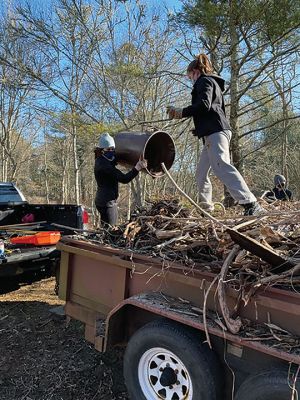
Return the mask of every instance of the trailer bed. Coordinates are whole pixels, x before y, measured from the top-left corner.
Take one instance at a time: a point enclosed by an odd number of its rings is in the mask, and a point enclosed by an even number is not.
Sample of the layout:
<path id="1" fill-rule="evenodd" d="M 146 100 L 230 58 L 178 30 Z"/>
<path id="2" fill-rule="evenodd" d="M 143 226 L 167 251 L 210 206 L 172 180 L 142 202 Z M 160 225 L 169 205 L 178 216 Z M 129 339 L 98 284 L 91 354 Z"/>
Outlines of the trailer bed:
<path id="1" fill-rule="evenodd" d="M 233 316 L 239 315 L 244 321 L 251 321 L 251 325 L 264 327 L 268 324 L 274 325 L 288 332 L 291 345 L 287 347 L 285 342 L 279 343 L 273 340 L 266 341 L 247 337 L 247 329 L 242 329 L 238 335 L 232 335 L 215 322 L 220 314 L 215 295 L 217 283 L 212 284 L 215 274 L 195 268 L 189 271 L 180 264 L 165 265 L 161 260 L 151 258 L 125 251 L 66 237 L 58 244 L 58 248 L 62 253 L 60 287 L 60 297 L 66 301 L 66 312 L 69 316 L 80 320 L 86 324 L 86 336 L 95 342 L 90 333 L 94 331 L 98 348 L 104 350 L 107 344 L 99 333 L 99 323 L 95 325 L 95 321 L 108 320 L 122 307 L 128 307 L 136 302 L 146 309 L 154 300 L 155 306 L 160 315 L 168 315 L 172 313 L 189 319 L 191 327 L 198 323 L 202 330 L 206 329 L 209 333 L 225 338 L 230 342 L 238 345 L 242 343 L 245 347 L 256 349 L 290 362 L 300 363 L 299 345 L 300 327 L 300 297 L 298 293 L 283 288 L 263 287 L 258 290 L 246 306 L 240 304 L 238 291 L 229 287 L 226 293 L 228 305 Z M 216 317 L 208 318 L 208 327 L 203 327 L 203 315 L 187 310 L 193 308 L 203 309 L 205 294 L 211 285 L 209 292 L 206 299 L 207 307 L 207 314 L 212 313 Z M 170 309 L 170 304 L 175 301 L 169 299 L 177 299 L 177 311 Z"/>

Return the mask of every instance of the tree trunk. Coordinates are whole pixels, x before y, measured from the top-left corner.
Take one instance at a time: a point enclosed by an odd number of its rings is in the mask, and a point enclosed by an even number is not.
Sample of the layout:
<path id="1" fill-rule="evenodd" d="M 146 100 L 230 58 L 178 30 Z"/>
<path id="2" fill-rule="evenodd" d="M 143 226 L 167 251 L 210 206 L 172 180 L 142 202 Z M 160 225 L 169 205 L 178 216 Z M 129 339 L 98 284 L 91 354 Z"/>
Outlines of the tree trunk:
<path id="1" fill-rule="evenodd" d="M 286 119 L 283 123 L 283 131 L 282 146 L 282 150 L 281 171 L 283 172 L 281 172 L 286 178 L 288 181 L 288 171 L 287 158 L 288 140 L 287 123 Z"/>
<path id="2" fill-rule="evenodd" d="M 2 160 L 1 170 L 1 179 L 3 182 L 7 181 L 7 158 L 6 156 L 4 147 L 2 146 L 1 156 Z"/>
<path id="3" fill-rule="evenodd" d="M 48 205 L 50 203 L 49 196 L 49 189 L 48 174 L 48 170 L 47 153 L 47 141 L 45 137 L 45 145 L 44 162 L 44 179 L 45 189 L 46 201 Z"/>
<path id="4" fill-rule="evenodd" d="M 62 199 L 61 200 L 62 204 L 67 204 L 68 200 L 68 188 L 67 169 L 68 165 L 67 160 L 66 149 L 63 148 L 62 150 L 63 152 L 62 157 L 63 155 L 62 173 L 61 186 Z"/>
<path id="5" fill-rule="evenodd" d="M 141 187 L 140 176 L 139 175 L 134 179 L 136 180 L 132 181 L 131 188 L 133 194 L 134 200 L 136 206 L 141 207 L 143 203 L 142 202 L 142 192 Z"/>
<path id="6" fill-rule="evenodd" d="M 130 219 L 131 211 L 131 185 L 127 185 L 128 189 L 127 210 L 127 217 L 126 217 L 128 221 Z"/>
<path id="7" fill-rule="evenodd" d="M 232 157 L 232 162 L 240 171 L 242 168 L 239 138 L 239 120 L 238 122 L 239 104 L 238 94 L 239 88 L 239 75 L 238 52 L 238 47 L 239 37 L 237 29 L 236 13 L 237 7 L 236 0 L 230 0 L 230 37 L 231 41 L 230 50 L 230 67 L 231 71 L 230 90 L 231 99 L 230 116 L 230 122 L 232 133 L 231 147 Z"/>
<path id="8" fill-rule="evenodd" d="M 230 87 L 230 99 L 231 97 L 230 105 L 230 122 L 232 134 L 231 144 L 230 145 L 232 162 L 235 167 L 241 171 L 242 171 L 241 153 L 239 139 L 239 123 L 238 119 L 239 107 L 239 100 L 238 96 L 239 90 L 239 72 L 238 55 L 239 37 L 237 29 L 238 21 L 236 20 L 237 4 L 236 0 L 230 0 L 230 24 L 229 28 L 230 30 L 230 68 L 231 72 Z M 236 203 L 224 185 L 224 200 L 223 202 L 225 207 L 230 207 Z"/>
<path id="9" fill-rule="evenodd" d="M 80 203 L 80 194 L 79 175 L 79 167 L 77 151 L 77 128 L 72 118 L 72 137 L 73 151 L 73 155 L 74 175 L 75 184 L 74 189 L 75 193 L 75 201 L 78 206 Z"/>
<path id="10" fill-rule="evenodd" d="M 286 178 L 288 181 L 288 167 L 287 163 L 288 143 L 288 120 L 287 122 L 288 114 L 288 107 L 284 91 L 282 91 L 281 98 L 282 99 L 283 115 L 284 120 L 283 123 L 283 135 L 282 139 L 281 160 L 281 172 Z"/>

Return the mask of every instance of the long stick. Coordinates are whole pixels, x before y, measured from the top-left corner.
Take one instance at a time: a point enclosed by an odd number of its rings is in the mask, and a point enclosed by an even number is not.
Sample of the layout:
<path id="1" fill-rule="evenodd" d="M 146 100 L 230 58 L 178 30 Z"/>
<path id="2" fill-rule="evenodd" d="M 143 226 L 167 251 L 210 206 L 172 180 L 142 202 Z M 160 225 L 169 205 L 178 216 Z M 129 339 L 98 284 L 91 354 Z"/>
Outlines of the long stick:
<path id="1" fill-rule="evenodd" d="M 139 124 L 150 124 L 164 122 L 170 122 L 171 120 L 170 118 L 166 118 L 164 119 L 156 120 L 144 121 L 140 121 Z"/>
<path id="2" fill-rule="evenodd" d="M 211 216 L 208 212 L 204 210 L 189 197 L 177 184 L 169 173 L 167 169 L 162 162 L 162 168 L 168 177 L 177 189 L 194 207 L 211 220 L 225 228 L 230 235 L 232 240 L 243 248 L 249 251 L 253 254 L 259 257 L 265 261 L 276 266 L 284 265 L 288 266 L 293 264 L 288 258 L 288 260 L 281 256 L 275 251 L 267 248 L 256 240 L 241 233 L 234 228 L 229 227 L 217 219 Z"/>
<path id="3" fill-rule="evenodd" d="M 26 230 L 16 229 L 6 229 L 4 230 L 0 229 L 0 232 L 5 232 L 7 234 L 35 234 L 41 232 L 39 231 Z"/>
<path id="4" fill-rule="evenodd" d="M 206 338 L 208 344 L 210 348 L 211 350 L 212 348 L 212 347 L 210 339 L 209 332 L 207 324 L 207 311 L 206 313 L 207 307 L 207 301 L 209 293 L 213 286 L 219 278 L 219 274 L 217 275 L 216 275 L 210 284 L 206 292 L 204 289 L 204 294 L 203 313 L 203 321 Z"/>
<path id="5" fill-rule="evenodd" d="M 173 178 L 168 171 L 164 163 L 161 163 L 162 168 L 165 173 L 174 185 L 179 192 L 199 211 L 211 220 L 220 225 L 224 228 L 226 229 L 230 229 L 229 227 L 214 217 L 209 214 L 208 212 L 203 209 L 188 196 L 177 184 Z"/>
<path id="6" fill-rule="evenodd" d="M 15 224 L 9 225 L 0 225 L 0 229 L 2 230 L 3 229 L 15 228 L 17 229 L 19 227 L 29 227 L 45 223 L 47 223 L 47 221 L 36 221 L 38 222 L 28 223 Z"/>
<path id="7" fill-rule="evenodd" d="M 102 231 L 98 230 L 93 230 L 81 229 L 69 226 L 59 224 L 55 223 L 51 223 L 50 225 L 55 227 L 60 228 L 71 230 L 75 232 L 83 232 L 99 234 Z"/>

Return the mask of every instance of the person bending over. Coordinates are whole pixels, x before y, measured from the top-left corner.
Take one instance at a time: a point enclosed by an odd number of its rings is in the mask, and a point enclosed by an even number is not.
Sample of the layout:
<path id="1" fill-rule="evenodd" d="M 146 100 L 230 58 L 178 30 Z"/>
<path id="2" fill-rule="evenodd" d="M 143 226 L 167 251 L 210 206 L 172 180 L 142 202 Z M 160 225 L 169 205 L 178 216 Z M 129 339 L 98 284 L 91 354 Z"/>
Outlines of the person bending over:
<path id="1" fill-rule="evenodd" d="M 133 169 L 126 173 L 123 172 L 116 168 L 117 163 L 115 151 L 115 143 L 113 137 L 107 133 L 103 133 L 99 139 L 98 147 L 95 148 L 95 158 L 94 173 L 97 184 L 97 190 L 95 200 L 96 207 L 100 214 L 102 225 L 108 224 L 113 226 L 117 224 L 118 216 L 118 212 L 117 201 L 119 193 L 119 183 L 127 184 L 135 178 L 142 169 L 147 167 L 147 160 L 139 160 Z"/>

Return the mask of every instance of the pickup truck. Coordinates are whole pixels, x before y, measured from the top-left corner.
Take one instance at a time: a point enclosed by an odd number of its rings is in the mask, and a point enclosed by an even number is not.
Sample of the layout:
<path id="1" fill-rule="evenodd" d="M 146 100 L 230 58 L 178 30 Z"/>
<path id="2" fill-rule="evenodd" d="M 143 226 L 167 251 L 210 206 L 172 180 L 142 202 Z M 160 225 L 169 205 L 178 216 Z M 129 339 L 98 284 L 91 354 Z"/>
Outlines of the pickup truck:
<path id="1" fill-rule="evenodd" d="M 237 314 L 246 323 L 236 335 L 230 332 L 220 317 L 221 313 L 216 296 L 218 284 L 218 275 L 195 266 L 189 274 L 181 264 L 175 262 L 168 266 L 160 259 L 71 237 L 64 237 L 58 244 L 61 255 L 59 297 L 65 301 L 65 312 L 68 317 L 81 321 L 85 326 L 85 338 L 94 345 L 96 350 L 103 352 L 114 346 L 126 346 L 124 357 L 124 376 L 130 400 L 297 400 L 300 392 L 300 383 L 298 377 L 300 369 L 300 293 L 292 288 L 263 286 L 254 294 L 246 305 L 240 301 L 239 291 L 229 285 L 226 291 L 226 301 L 231 315 Z"/>
<path id="2" fill-rule="evenodd" d="M 84 228 L 84 224 L 88 222 L 88 217 L 87 213 L 82 206 L 75 205 L 49 204 L 31 204 L 27 202 L 24 196 L 18 188 L 13 183 L 7 182 L 0 182 L 0 239 L 4 241 L 5 253 L 0 259 L 0 277 L 7 277 L 21 274 L 26 271 L 31 271 L 53 269 L 54 271 L 59 264 L 60 254 L 55 245 L 33 246 L 35 245 L 11 245 L 9 239 L 21 231 L 26 235 L 26 230 L 35 232 L 46 231 L 60 231 L 62 235 L 75 232 L 63 226 L 72 227 L 76 229 L 80 229 Z M 31 223 L 24 222 L 28 216 Z"/>

